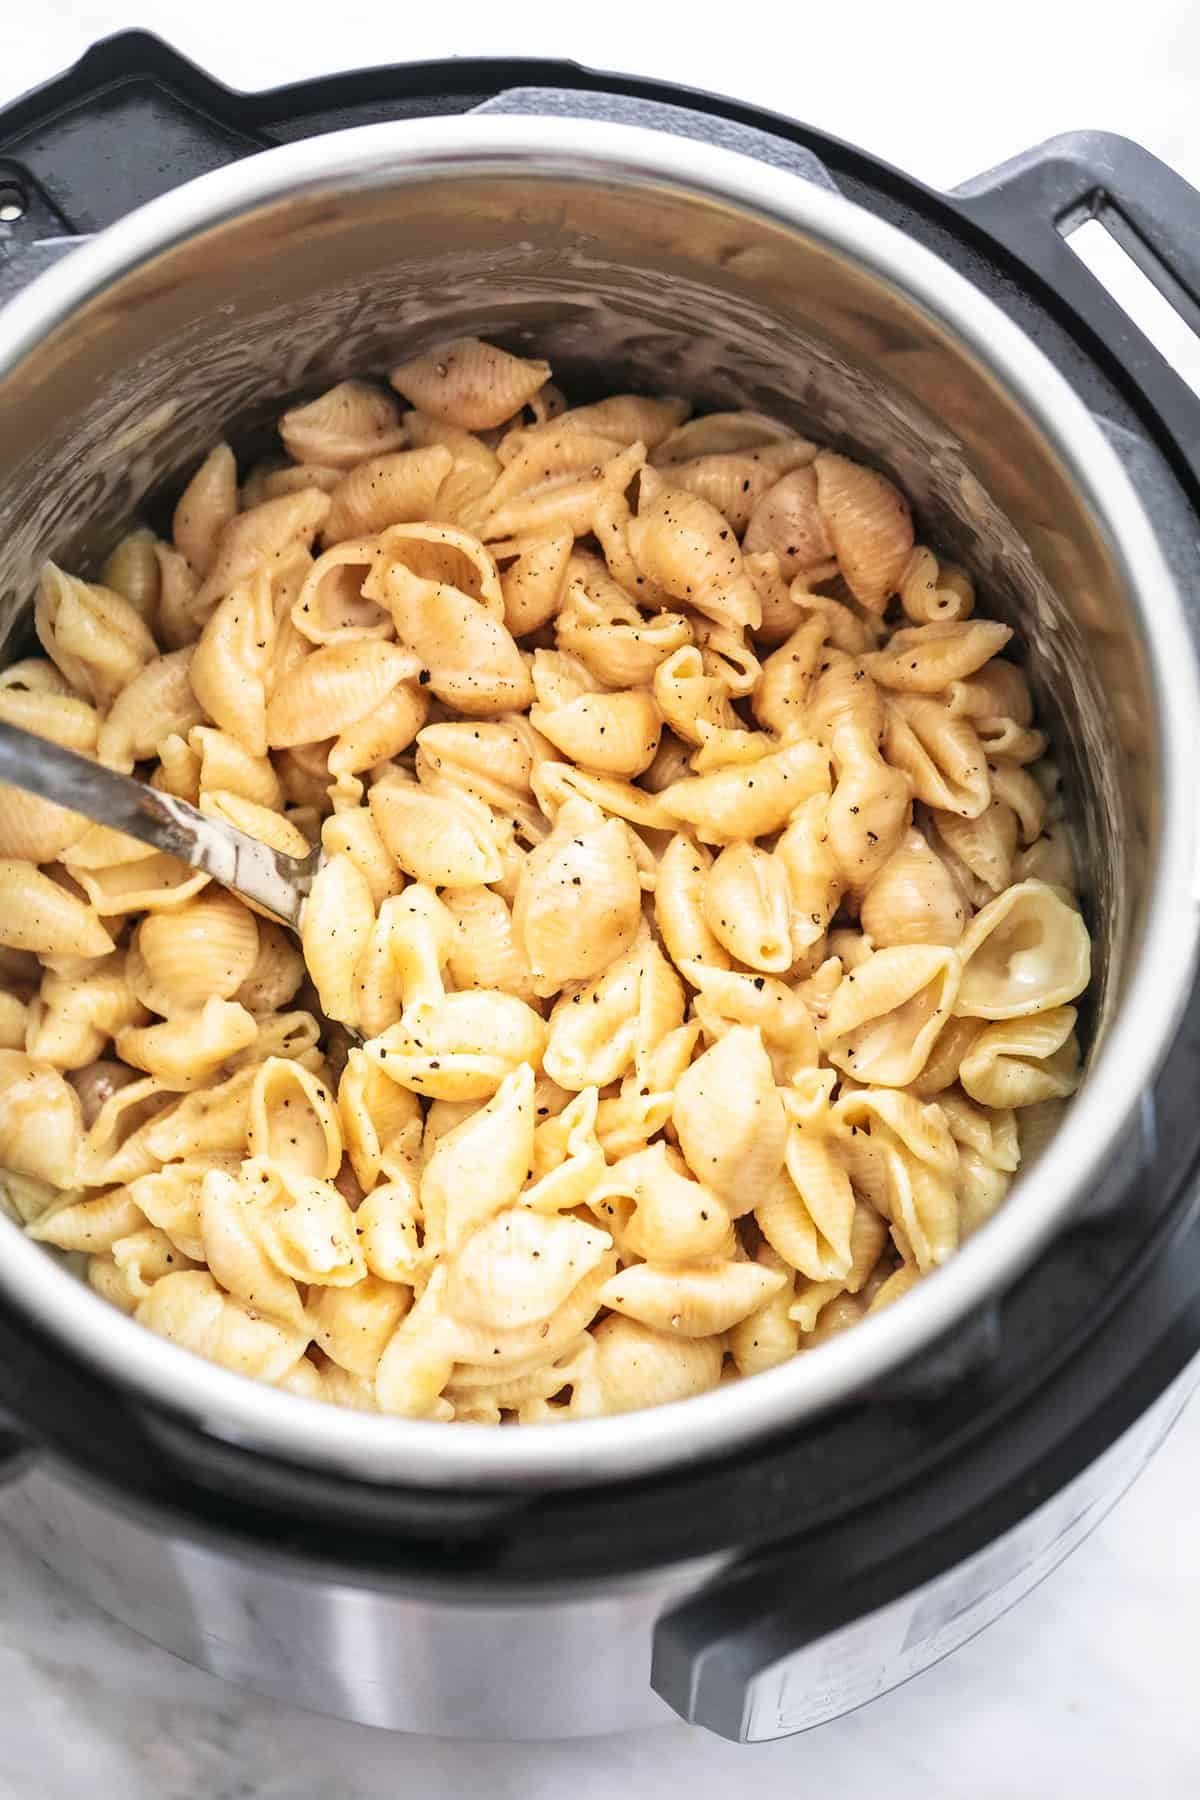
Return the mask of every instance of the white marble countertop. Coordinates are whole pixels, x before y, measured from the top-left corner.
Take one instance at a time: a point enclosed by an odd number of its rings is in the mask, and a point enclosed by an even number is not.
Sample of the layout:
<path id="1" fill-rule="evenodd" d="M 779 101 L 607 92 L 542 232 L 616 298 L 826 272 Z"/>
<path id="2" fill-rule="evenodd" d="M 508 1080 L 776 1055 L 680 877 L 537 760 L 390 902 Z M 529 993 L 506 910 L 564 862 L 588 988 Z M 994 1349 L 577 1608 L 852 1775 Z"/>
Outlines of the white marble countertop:
<path id="1" fill-rule="evenodd" d="M 682 1727 L 557 1745 L 465 1745 L 393 1736 L 314 1717 L 243 1694 L 170 1658 L 76 1600 L 55 1576 L 0 1537 L 0 1800 L 358 1800 L 422 1799 L 484 1791 L 501 1800 L 594 1800 L 618 1790 L 645 1800 L 682 1791 L 699 1800 L 866 1792 L 883 1800 L 1038 1800 L 1057 1794 L 1100 1800 L 1186 1800 L 1200 1791 L 1200 1725 L 1195 1684 L 1200 1562 L 1193 1522 L 1200 1463 L 1200 1408 L 1192 1407 L 1138 1486 L 1073 1558 L 1023 1604 L 948 1661 L 861 1712 L 802 1738 L 745 1751 Z M 135 22 L 155 30 L 237 87 L 272 85 L 332 67 L 457 54 L 558 54 L 738 94 L 855 140 L 935 183 L 950 185 L 1061 129 L 1101 125 L 1138 138 L 1200 184 L 1200 138 L 1194 125 L 1200 18 L 1193 0 L 1141 0 L 1135 15 L 1104 0 L 1082 5 L 1013 0 L 997 11 L 934 0 L 818 8 L 745 1 L 710 24 L 707 15 L 618 0 L 588 9 L 525 0 L 519 7 L 382 8 L 376 0 L 182 4 L 182 0 L 51 0 L 50 5 L 0 7 L 0 102 L 55 73 L 97 38 Z"/>

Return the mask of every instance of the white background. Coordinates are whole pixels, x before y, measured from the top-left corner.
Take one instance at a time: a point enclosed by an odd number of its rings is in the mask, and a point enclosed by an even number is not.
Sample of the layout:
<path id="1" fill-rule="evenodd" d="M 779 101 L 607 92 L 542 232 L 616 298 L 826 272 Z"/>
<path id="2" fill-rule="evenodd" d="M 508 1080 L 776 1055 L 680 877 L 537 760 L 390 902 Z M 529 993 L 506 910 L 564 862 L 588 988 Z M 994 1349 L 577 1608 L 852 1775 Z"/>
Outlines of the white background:
<path id="1" fill-rule="evenodd" d="M 808 1792 L 899 1800 L 1189 1800 L 1200 1792 L 1200 1722 L 1196 1686 L 1200 1632 L 1200 1542 L 1194 1525 L 1200 1458 L 1200 1409 L 1192 1409 L 1138 1488 L 1072 1561 L 1027 1602 L 948 1662 L 859 1714 L 798 1740 L 742 1751 L 681 1727 L 571 1745 L 473 1746 L 398 1738 L 314 1718 L 242 1695 L 152 1649 L 72 1599 L 57 1580 L 0 1539 L 0 1798 L 6 1800 L 392 1800 L 486 1793 L 493 1800 L 649 1800 L 685 1792 L 691 1800 L 788 1800 Z M 134 23 L 153 29 L 236 87 L 269 86 L 339 67 L 458 54 L 552 54 L 724 91 L 797 116 L 875 151 L 932 182 L 949 186 L 1039 140 L 1072 127 L 1108 127 L 1135 136 L 1200 184 L 1200 134 L 1196 127 L 1200 11 L 1194 0 L 1142 0 L 1134 7 L 1097 0 L 1011 0 L 987 9 L 968 0 L 814 5 L 792 0 L 711 8 L 609 0 L 602 5 L 554 4 L 405 6 L 373 0 L 293 0 L 285 6 L 251 0 L 145 0 L 131 8 L 75 0 L 0 0 L 0 103 L 60 70 L 97 38 Z"/>

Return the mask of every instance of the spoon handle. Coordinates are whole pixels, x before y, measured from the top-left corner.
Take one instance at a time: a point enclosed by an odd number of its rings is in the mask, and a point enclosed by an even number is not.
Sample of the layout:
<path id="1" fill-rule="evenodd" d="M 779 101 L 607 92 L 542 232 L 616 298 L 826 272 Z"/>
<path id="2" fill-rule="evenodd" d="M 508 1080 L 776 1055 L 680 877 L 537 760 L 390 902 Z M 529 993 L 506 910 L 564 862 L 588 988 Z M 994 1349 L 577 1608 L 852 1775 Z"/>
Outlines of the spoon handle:
<path id="1" fill-rule="evenodd" d="M 183 801 L 34 734 L 0 720 L 0 779 L 167 853 L 204 872 L 285 925 L 297 930 L 301 905 L 316 871 L 319 849 L 302 860 L 288 856 Z"/>

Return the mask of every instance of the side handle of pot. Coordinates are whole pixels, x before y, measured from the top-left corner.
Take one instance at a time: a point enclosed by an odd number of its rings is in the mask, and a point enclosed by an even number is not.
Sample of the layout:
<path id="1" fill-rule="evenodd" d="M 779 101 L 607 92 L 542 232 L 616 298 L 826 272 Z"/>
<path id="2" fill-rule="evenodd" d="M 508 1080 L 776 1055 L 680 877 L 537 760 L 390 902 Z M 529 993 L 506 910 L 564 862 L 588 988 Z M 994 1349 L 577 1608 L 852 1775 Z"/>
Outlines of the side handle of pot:
<path id="1" fill-rule="evenodd" d="M 1200 398 L 1071 245 L 1072 233 L 1094 219 L 1105 229 L 1193 333 L 1200 337 L 1200 191 L 1141 145 L 1111 132 L 1083 131 L 1060 135 L 965 183 L 952 196 L 957 212 L 1042 281 L 1049 306 L 1069 308 L 1091 333 L 1099 357 L 1115 381 L 1138 394 L 1174 439 L 1188 473 L 1200 487 Z"/>

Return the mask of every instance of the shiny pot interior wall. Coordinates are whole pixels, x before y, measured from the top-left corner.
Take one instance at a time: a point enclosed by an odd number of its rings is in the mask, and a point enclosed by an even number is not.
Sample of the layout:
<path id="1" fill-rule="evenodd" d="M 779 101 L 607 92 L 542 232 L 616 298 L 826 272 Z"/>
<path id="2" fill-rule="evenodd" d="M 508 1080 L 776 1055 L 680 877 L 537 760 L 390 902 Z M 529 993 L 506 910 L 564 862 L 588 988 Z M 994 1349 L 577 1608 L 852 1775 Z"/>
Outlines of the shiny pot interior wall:
<path id="1" fill-rule="evenodd" d="M 0 383 L 0 661 L 16 655 L 41 561 L 92 570 L 126 523 L 165 482 L 182 479 L 218 436 L 250 441 L 289 400 L 469 331 L 548 356 L 567 386 L 683 392 L 700 408 L 745 404 L 763 409 L 889 472 L 915 501 L 922 537 L 971 568 L 984 607 L 1014 624 L 1067 771 L 1098 958 L 1096 1024 L 1111 1017 L 1157 853 L 1155 713 L 1138 622 L 1108 545 L 1067 470 L 1031 421 L 958 340 L 888 282 L 796 229 L 663 183 L 626 184 L 577 173 L 507 173 L 462 165 L 450 175 L 408 175 L 403 184 L 337 188 L 263 206 L 160 251 L 95 297 Z"/>

